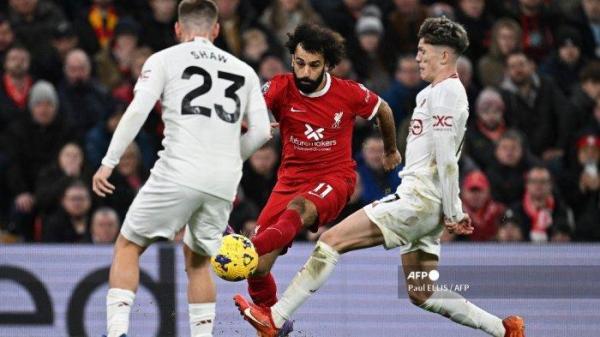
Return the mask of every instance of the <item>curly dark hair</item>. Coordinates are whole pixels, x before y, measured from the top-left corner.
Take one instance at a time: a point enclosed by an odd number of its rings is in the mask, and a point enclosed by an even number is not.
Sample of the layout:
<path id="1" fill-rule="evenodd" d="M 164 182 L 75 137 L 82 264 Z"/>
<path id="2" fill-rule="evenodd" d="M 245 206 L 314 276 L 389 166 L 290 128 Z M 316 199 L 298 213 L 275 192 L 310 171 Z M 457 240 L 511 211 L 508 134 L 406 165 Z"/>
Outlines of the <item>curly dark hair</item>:
<path id="1" fill-rule="evenodd" d="M 297 46 L 301 44 L 303 49 L 311 53 L 317 53 L 322 54 L 327 65 L 334 67 L 339 63 L 345 54 L 345 49 L 344 40 L 340 34 L 329 29 L 319 26 L 315 24 L 307 23 L 298 26 L 293 33 L 288 33 L 288 40 L 285 45 L 288 49 L 290 54 L 294 54 Z"/>
<path id="2" fill-rule="evenodd" d="M 436 18 L 429 18 L 424 21 L 419 30 L 418 36 L 419 40 L 423 38 L 426 43 L 434 45 L 443 45 L 453 48 L 457 54 L 461 54 L 465 52 L 469 45 L 468 35 L 463 26 L 445 17 L 440 17 Z"/>

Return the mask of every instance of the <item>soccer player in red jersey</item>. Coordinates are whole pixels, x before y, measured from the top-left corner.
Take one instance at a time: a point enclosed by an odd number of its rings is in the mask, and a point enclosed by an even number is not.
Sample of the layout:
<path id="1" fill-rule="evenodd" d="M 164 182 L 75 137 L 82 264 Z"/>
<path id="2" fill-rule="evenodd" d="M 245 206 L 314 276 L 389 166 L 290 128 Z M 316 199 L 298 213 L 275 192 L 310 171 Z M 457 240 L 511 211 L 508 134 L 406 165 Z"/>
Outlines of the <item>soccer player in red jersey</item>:
<path id="1" fill-rule="evenodd" d="M 270 271 L 277 257 L 287 251 L 297 233 L 304 228 L 313 230 L 334 220 L 346 204 L 354 190 L 356 180 L 355 163 L 352 157 L 352 135 L 355 118 L 359 116 L 366 119 L 376 118 L 385 144 L 384 169 L 391 170 L 402 161 L 396 146 L 396 134 L 392 112 L 387 103 L 361 84 L 332 76 L 327 72 L 338 64 L 344 53 L 344 42 L 340 35 L 328 29 L 312 24 L 303 24 L 296 28 L 286 45 L 292 55 L 292 73 L 278 75 L 263 86 L 263 92 L 269 109 L 279 124 L 282 142 L 282 158 L 278 176 L 278 181 L 258 219 L 256 233 L 252 240 L 260 257 L 258 268 L 248 280 L 250 295 L 254 303 L 268 308 L 276 302 L 276 284 Z"/>

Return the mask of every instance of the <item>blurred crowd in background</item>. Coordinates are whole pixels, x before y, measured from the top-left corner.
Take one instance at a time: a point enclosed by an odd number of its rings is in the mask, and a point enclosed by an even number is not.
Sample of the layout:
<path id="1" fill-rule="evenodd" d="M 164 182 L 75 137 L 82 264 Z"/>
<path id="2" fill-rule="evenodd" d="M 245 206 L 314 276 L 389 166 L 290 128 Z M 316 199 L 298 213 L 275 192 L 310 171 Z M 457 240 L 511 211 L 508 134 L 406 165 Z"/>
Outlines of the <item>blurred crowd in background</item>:
<path id="1" fill-rule="evenodd" d="M 445 241 L 600 241 L 600 51 L 600 0 L 451 0 L 447 1 L 391 0 L 217 0 L 221 32 L 215 44 L 251 64 L 263 82 L 290 69 L 290 55 L 283 48 L 288 33 L 303 22 L 315 22 L 338 31 L 346 39 L 347 57 L 330 73 L 340 77 L 356 80 L 378 93 L 393 109 L 402 154 L 417 93 L 428 84 L 421 82 L 415 56 L 418 30 L 425 17 L 445 15 L 462 23 L 470 35 L 471 46 L 459 62 L 459 76 L 467 90 L 471 110 L 461 162 L 461 194 L 464 208 L 474 221 L 475 233 L 468 237 L 442 236 Z M 0 4 L 0 242 L 36 242 L 113 243 L 131 201 L 147 178 L 162 144 L 161 104 L 156 105 L 134 143 L 129 146 L 111 179 L 117 191 L 106 199 L 92 195 L 90 181 L 108 147 L 112 134 L 133 95 L 133 87 L 143 64 L 152 53 L 176 44 L 173 27 L 177 16 L 177 0 L 9 0 Z M 400 182 L 396 172 L 382 171 L 383 142 L 375 127 L 365 120 L 357 122 L 353 142 L 359 185 L 340 218 L 393 191 Z M 244 165 L 244 172 L 229 225 L 247 236 L 256 227 L 256 219 L 274 185 L 279 161 L 279 143 L 276 138 L 257 151 Z M 299 239 L 316 240 L 320 232 L 303 234 Z"/>

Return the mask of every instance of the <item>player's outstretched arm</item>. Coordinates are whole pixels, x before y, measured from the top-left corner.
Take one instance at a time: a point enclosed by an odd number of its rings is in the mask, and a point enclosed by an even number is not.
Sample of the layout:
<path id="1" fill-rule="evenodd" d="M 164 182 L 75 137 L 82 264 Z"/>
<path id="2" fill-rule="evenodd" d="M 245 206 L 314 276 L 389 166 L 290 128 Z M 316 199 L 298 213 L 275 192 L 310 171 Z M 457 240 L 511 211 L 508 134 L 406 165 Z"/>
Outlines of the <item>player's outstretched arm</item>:
<path id="1" fill-rule="evenodd" d="M 387 103 L 382 99 L 377 112 L 377 121 L 383 138 L 385 154 L 383 160 L 384 169 L 388 171 L 392 170 L 402 162 L 402 158 L 397 148 L 395 122 L 394 124 L 393 112 Z"/>
<path id="2" fill-rule="evenodd" d="M 127 147 L 133 140 L 141 128 L 154 105 L 156 100 L 152 95 L 144 91 L 138 91 L 120 121 L 113 135 L 107 152 L 102 161 L 102 164 L 94 176 L 92 185 L 94 192 L 98 195 L 103 197 L 107 194 L 113 194 L 114 186 L 107 181 L 112 173 L 113 168 L 118 164 L 122 155 Z"/>

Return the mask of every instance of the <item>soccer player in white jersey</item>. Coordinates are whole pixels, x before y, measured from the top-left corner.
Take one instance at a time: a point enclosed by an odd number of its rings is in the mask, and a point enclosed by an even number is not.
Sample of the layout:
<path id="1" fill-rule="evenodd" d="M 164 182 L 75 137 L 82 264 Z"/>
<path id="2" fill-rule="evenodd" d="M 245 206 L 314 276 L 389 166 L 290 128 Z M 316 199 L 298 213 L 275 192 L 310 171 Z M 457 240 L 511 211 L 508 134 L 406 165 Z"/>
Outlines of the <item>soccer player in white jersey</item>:
<path id="1" fill-rule="evenodd" d="M 101 196 L 112 193 L 114 187 L 108 180 L 128 144 L 133 140 L 157 100 L 161 100 L 165 126 L 163 147 L 149 177 L 130 207 L 115 245 L 107 298 L 107 319 L 108 337 L 126 336 L 131 308 L 139 282 L 139 258 L 147 246 L 160 237 L 171 239 L 185 225 L 184 246 L 185 265 L 188 277 L 189 314 L 192 337 L 212 336 L 215 313 L 216 289 L 209 270 L 210 258 L 219 248 L 242 172 L 242 162 L 271 137 L 268 113 L 257 76 L 250 66 L 212 44 L 219 32 L 217 7 L 212 0 L 183 0 L 178 7 L 179 16 L 175 29 L 180 44 L 153 54 L 146 62 L 135 87 L 135 96 L 117 127 L 106 155 L 93 179 L 93 190 Z M 241 136 L 241 122 L 245 116 L 248 120 L 248 132 Z"/>
<path id="2" fill-rule="evenodd" d="M 459 196 L 458 163 L 468 116 L 468 104 L 465 90 L 458 78 L 456 63 L 458 56 L 468 48 L 468 35 L 462 26 L 444 17 L 427 19 L 420 28 L 417 59 L 422 79 L 431 84 L 418 94 L 407 141 L 405 169 L 401 172 L 402 182 L 395 193 L 364 207 L 324 233 L 317 244 L 310 258 L 294 279 L 281 298 L 270 310 L 249 303 L 239 308 L 244 318 L 254 326 L 262 337 L 285 335 L 279 327 L 315 292 L 323 285 L 333 270 L 341 254 L 349 251 L 381 245 L 388 249 L 400 246 L 408 294 L 411 301 L 422 309 L 442 315 L 457 323 L 481 330 L 495 337 L 524 337 L 524 324 L 521 317 L 510 316 L 503 320 L 490 314 L 466 300 L 457 293 L 438 287 L 429 278 L 421 279 L 408 276 L 413 272 L 428 272 L 437 268 L 440 251 L 440 236 L 445 226 L 449 231 L 461 234 L 470 234 L 473 230 L 470 219 L 463 211 Z"/>

